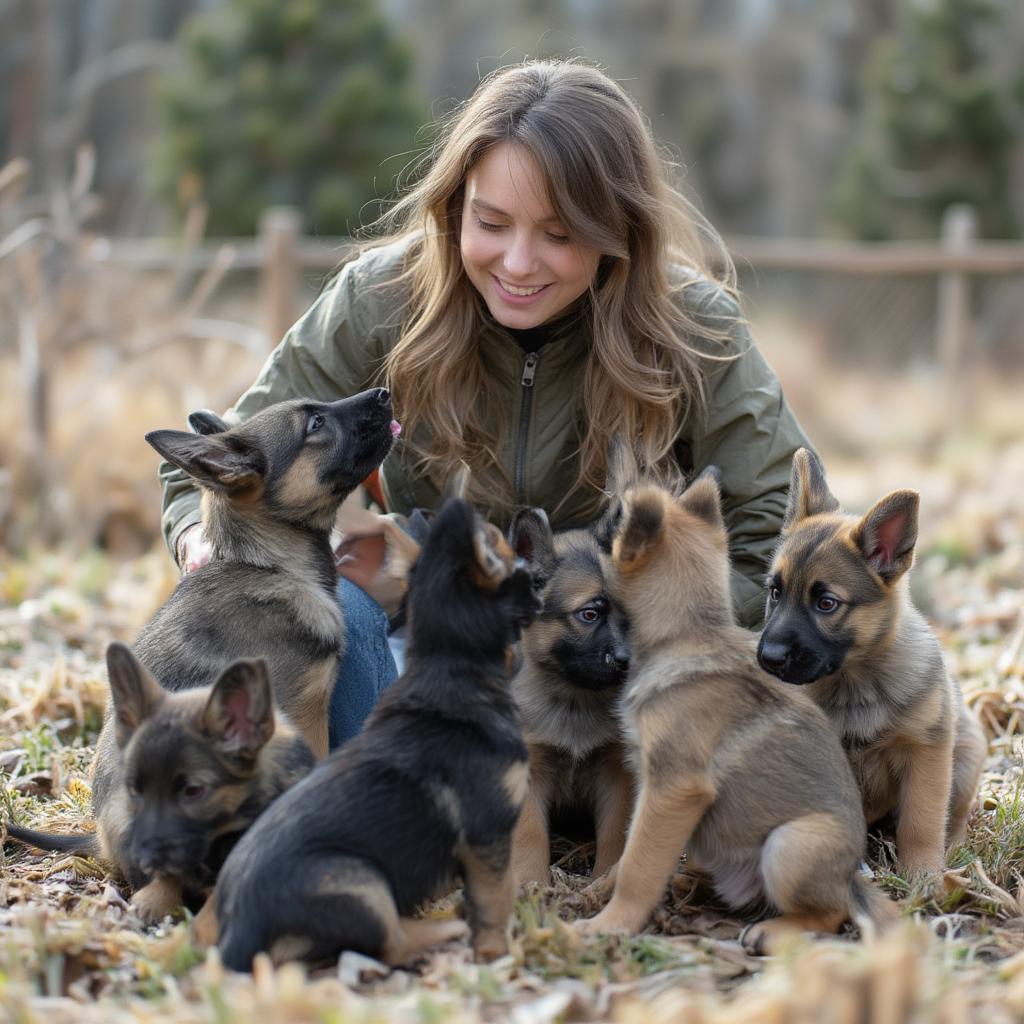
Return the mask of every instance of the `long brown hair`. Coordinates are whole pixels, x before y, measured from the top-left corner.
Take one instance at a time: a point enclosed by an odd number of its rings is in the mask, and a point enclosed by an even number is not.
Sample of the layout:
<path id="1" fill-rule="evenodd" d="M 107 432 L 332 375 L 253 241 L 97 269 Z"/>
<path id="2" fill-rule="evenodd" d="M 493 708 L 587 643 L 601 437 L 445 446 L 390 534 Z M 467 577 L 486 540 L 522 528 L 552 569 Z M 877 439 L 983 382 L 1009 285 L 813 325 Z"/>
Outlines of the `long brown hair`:
<path id="1" fill-rule="evenodd" d="M 547 183 L 552 210 L 575 241 L 602 253 L 596 278 L 582 306 L 583 326 L 591 338 L 581 407 L 589 412 L 579 439 L 579 470 L 575 484 L 603 488 L 606 453 L 615 434 L 631 439 L 642 465 L 665 468 L 684 419 L 705 412 L 704 376 L 698 361 L 714 351 L 700 340 L 726 338 L 733 323 L 698 320 L 676 293 L 697 282 L 716 281 L 727 293 L 735 294 L 735 271 L 720 236 L 672 183 L 672 166 L 661 157 L 645 119 L 632 99 L 602 71 L 581 62 L 535 61 L 500 69 L 483 80 L 471 98 L 442 125 L 415 185 L 371 230 L 412 237 L 404 275 L 409 297 L 403 333 L 382 367 L 409 438 L 427 438 L 416 449 L 423 469 L 440 480 L 448 479 L 460 461 L 468 463 L 478 479 L 500 472 L 498 454 L 507 425 L 503 410 L 492 406 L 477 342 L 486 307 L 465 274 L 459 253 L 465 176 L 489 148 L 506 141 L 527 149 Z"/>

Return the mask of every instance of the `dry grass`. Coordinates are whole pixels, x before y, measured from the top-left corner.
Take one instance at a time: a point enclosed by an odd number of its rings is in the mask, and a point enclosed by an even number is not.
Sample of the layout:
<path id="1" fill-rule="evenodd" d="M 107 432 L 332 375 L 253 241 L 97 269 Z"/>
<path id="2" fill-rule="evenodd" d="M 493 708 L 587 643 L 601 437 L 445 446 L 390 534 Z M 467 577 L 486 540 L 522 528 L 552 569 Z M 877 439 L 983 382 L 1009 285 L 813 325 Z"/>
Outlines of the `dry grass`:
<path id="1" fill-rule="evenodd" d="M 921 485 L 926 512 L 915 589 L 936 624 L 967 699 L 985 724 L 991 744 L 982 792 L 965 847 L 956 852 L 941 895 L 917 893 L 892 868 L 891 848 L 880 839 L 873 846 L 873 867 L 884 886 L 907 901 L 907 922 L 893 934 L 856 943 L 844 938 L 799 946 L 770 964 L 745 955 L 736 941 L 739 923 L 685 874 L 678 875 L 646 934 L 582 943 L 563 921 L 588 910 L 581 893 L 587 848 L 564 847 L 553 888 L 528 894 L 518 905 L 509 957 L 489 966 L 474 965 L 465 946 L 450 947 L 395 973 L 347 954 L 336 970 L 309 977 L 295 966 L 273 971 L 264 963 L 252 979 L 229 974 L 191 948 L 184 920 L 145 932 L 132 917 L 122 888 L 89 861 L 8 850 L 0 881 L 0 1006 L 12 1020 L 100 1021 L 153 1019 L 302 1021 L 625 1020 L 738 1022 L 760 1020 L 1011 1021 L 1024 1012 L 1024 788 L 1020 753 L 1024 702 L 1024 516 L 1017 493 L 1024 474 L 1024 444 L 943 453 L 942 463 L 916 463 L 902 456 L 861 466 L 837 460 L 833 486 L 854 508 L 894 482 Z M 69 558 L 50 552 L 0 564 L 0 724 L 0 762 L 7 773 L 6 811 L 22 822 L 59 829 L 79 827 L 88 821 L 88 759 L 105 698 L 101 654 L 110 638 L 129 638 L 172 588 L 175 575 L 165 555 L 158 552 L 118 565 L 95 553 Z"/>
<path id="2" fill-rule="evenodd" d="M 394 973 L 347 954 L 336 969 L 309 976 L 295 966 L 275 971 L 263 963 L 252 978 L 230 974 L 191 948 L 183 919 L 146 931 L 134 920 L 121 885 L 88 860 L 29 854 L 8 846 L 0 875 L 0 1019 L 78 1021 L 367 1021 L 588 1020 L 720 1022 L 773 1021 L 1012 1021 L 1024 1015 L 1024 631 L 1024 442 L 1007 415 L 1013 392 L 997 390 L 985 405 L 980 429 L 951 443 L 938 441 L 939 418 L 925 382 L 904 380 L 899 391 L 847 373 L 816 389 L 793 389 L 794 405 L 812 437 L 821 438 L 833 488 L 850 509 L 864 508 L 888 488 L 913 485 L 922 491 L 922 530 L 913 592 L 943 638 L 950 666 L 990 737 L 990 756 L 966 845 L 954 854 L 943 893 L 916 892 L 893 869 L 892 849 L 881 837 L 872 844 L 872 866 L 884 887 L 905 900 L 908 921 L 891 935 L 803 944 L 770 963 L 746 956 L 735 941 L 741 923 L 684 873 L 678 874 L 646 933 L 635 938 L 581 942 L 563 922 L 591 910 L 582 894 L 589 848 L 563 846 L 552 889 L 528 893 L 517 907 L 509 956 L 491 966 L 474 966 L 466 946 L 451 946 Z M 0 772 L 4 773 L 0 817 L 55 830 L 89 827 L 89 759 L 107 696 L 102 654 L 110 639 L 129 640 L 173 588 L 177 575 L 162 549 L 123 563 L 96 552 L 24 551 L 17 557 L 0 557 Z M 158 502 L 139 420 L 159 407 L 126 400 L 125 415 L 140 467 L 129 470 L 137 501 Z M 774 352 L 783 379 L 799 379 L 779 350 Z M 829 408 L 868 410 L 839 424 Z M 891 410 L 886 426 L 877 421 L 878 408 Z M 888 442 L 881 457 L 878 433 L 887 429 Z M 452 913 L 451 899 L 432 912 Z M 105 445 L 87 445 L 95 460 Z M 843 433 L 843 446 L 825 440 Z"/>

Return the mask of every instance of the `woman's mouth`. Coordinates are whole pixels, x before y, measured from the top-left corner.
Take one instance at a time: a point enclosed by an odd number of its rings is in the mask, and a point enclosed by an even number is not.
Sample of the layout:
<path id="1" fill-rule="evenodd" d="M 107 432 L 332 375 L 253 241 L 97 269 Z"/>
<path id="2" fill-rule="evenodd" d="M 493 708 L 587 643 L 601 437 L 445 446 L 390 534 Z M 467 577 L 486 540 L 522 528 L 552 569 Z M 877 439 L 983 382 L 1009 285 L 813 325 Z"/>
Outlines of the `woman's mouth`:
<path id="1" fill-rule="evenodd" d="M 546 291 L 550 284 L 526 286 L 515 285 L 496 276 L 492 275 L 499 296 L 506 301 L 516 304 L 527 304 L 535 300 Z"/>

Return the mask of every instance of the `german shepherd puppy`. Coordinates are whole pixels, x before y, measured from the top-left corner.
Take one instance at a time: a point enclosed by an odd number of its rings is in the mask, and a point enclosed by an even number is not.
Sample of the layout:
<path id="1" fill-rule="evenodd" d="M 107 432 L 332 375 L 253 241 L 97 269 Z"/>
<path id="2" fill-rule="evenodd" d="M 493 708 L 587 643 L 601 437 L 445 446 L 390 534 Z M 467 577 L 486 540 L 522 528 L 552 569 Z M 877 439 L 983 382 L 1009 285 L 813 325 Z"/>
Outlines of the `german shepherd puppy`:
<path id="1" fill-rule="evenodd" d="M 599 893 L 615 886 L 610 902 L 596 917 L 578 924 L 580 931 L 641 930 L 657 904 L 684 848 L 712 880 L 721 898 L 737 909 L 765 904 L 779 916 L 749 927 L 741 938 L 755 952 L 773 952 L 784 933 L 795 931 L 835 932 L 843 922 L 860 912 L 881 923 L 887 918 L 887 902 L 858 872 L 865 853 L 866 831 L 856 785 L 838 739 L 822 711 L 799 691 L 783 686 L 758 668 L 753 636 L 734 622 L 729 589 L 729 561 L 716 472 L 706 471 L 677 499 L 665 488 L 645 484 L 627 491 L 612 533 L 613 589 L 631 623 L 632 662 L 622 705 L 623 724 L 639 776 L 639 792 L 623 855 L 611 873 L 592 887 Z"/>
<path id="2" fill-rule="evenodd" d="M 898 861 L 914 876 L 942 871 L 946 848 L 963 842 L 987 747 L 981 728 L 965 706 L 957 686 L 945 670 L 937 638 L 911 602 L 907 582 L 917 536 L 919 494 L 903 489 L 885 496 L 862 517 L 844 515 L 828 488 L 822 464 L 809 449 L 800 449 L 794 457 L 789 498 L 780 544 L 769 571 L 766 619 L 758 650 L 760 665 L 785 682 L 804 685 L 806 693 L 829 715 L 846 749 L 859 784 L 868 824 L 895 811 Z"/>
<path id="3" fill-rule="evenodd" d="M 522 637 L 522 665 L 512 683 L 530 758 L 530 790 L 513 841 L 513 868 L 518 882 L 550 883 L 549 825 L 553 814 L 584 812 L 593 816 L 596 844 L 595 876 L 602 874 L 621 856 L 632 804 L 633 782 L 625 763 L 621 729 L 615 709 L 629 666 L 628 628 L 623 612 L 608 594 L 600 550 L 592 531 L 579 529 L 554 534 L 542 509 L 530 509 L 516 515 L 511 531 L 516 552 L 536 567 L 535 581 L 542 589 L 543 611 Z"/>
<path id="4" fill-rule="evenodd" d="M 508 680 L 509 649 L 539 609 L 530 572 L 494 526 L 484 522 L 464 500 L 450 499 L 437 515 L 412 573 L 408 596 L 409 634 L 405 672 L 385 692 L 362 730 L 269 809 L 238 844 L 221 871 L 215 894 L 223 963 L 234 970 L 249 970 L 256 953 L 267 950 L 273 960 L 300 959 L 316 962 L 352 949 L 396 965 L 423 948 L 465 934 L 463 922 L 412 920 L 415 908 L 446 890 L 456 874 L 464 879 L 475 955 L 486 960 L 506 952 L 505 929 L 516 889 L 510 867 L 511 837 L 528 789 L 527 754 Z"/>
<path id="5" fill-rule="evenodd" d="M 193 413 L 189 421 L 197 433 L 163 430 L 146 434 L 147 442 L 201 485 L 204 528 L 215 552 L 210 563 L 182 578 L 169 600 L 143 628 L 133 646 L 142 665 L 170 691 L 187 691 L 212 684 L 229 663 L 241 658 L 265 658 L 277 706 L 318 758 L 327 752 L 327 708 L 343 640 L 343 623 L 335 592 L 337 579 L 329 535 L 342 500 L 384 459 L 401 427 L 394 421 L 389 392 L 380 387 L 332 404 L 303 399 L 274 404 L 235 428 L 210 412 Z M 93 808 L 106 858 L 121 866 L 133 887 L 146 876 L 129 870 L 135 862 L 121 844 L 126 835 L 118 809 L 125 798 L 115 680 L 111 679 L 114 703 L 109 705 L 94 761 Z M 148 886 L 134 898 L 144 918 L 160 917 L 175 887 L 163 885 L 159 901 Z M 170 766 L 156 761 L 163 773 Z"/>
<path id="6" fill-rule="evenodd" d="M 169 600 L 142 631 L 133 647 L 143 663 L 163 683 L 183 689 L 209 683 L 229 661 L 241 657 L 266 657 L 278 707 L 299 729 L 318 758 L 325 756 L 328 748 L 327 710 L 343 640 L 343 623 L 335 592 L 337 577 L 329 536 L 342 500 L 386 457 L 397 429 L 388 392 L 380 387 L 332 404 L 301 399 L 274 404 L 233 429 L 209 412 L 192 417 L 199 434 L 167 430 L 148 433 L 145 440 L 169 461 L 190 475 L 203 488 L 203 523 L 215 554 L 208 564 L 184 576 Z"/>
<path id="7" fill-rule="evenodd" d="M 114 642 L 108 647 L 107 662 L 112 698 L 109 736 L 113 744 L 96 766 L 94 801 L 98 832 L 56 836 L 8 824 L 8 836 L 40 848 L 96 857 L 114 865 L 135 891 L 131 902 L 145 923 L 157 921 L 183 902 L 207 895 L 230 847 L 271 801 L 310 770 L 315 762 L 307 744 L 286 719 L 275 713 L 270 681 L 263 660 L 238 660 L 227 667 L 212 685 L 174 693 L 163 689 L 126 646 Z"/>

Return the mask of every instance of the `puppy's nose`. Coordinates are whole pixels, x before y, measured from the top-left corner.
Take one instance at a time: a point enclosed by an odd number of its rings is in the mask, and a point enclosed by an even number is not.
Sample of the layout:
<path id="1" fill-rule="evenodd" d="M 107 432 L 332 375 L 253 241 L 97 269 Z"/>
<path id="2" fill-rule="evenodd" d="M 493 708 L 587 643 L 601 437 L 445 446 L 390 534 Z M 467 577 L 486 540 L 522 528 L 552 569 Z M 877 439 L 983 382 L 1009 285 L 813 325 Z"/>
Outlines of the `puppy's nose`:
<path id="1" fill-rule="evenodd" d="M 758 652 L 758 659 L 762 667 L 770 672 L 777 672 L 783 668 L 789 656 L 789 649 L 785 644 L 777 643 L 761 643 Z"/>
<path id="2" fill-rule="evenodd" d="M 377 388 L 377 403 L 382 406 L 389 404 L 391 400 L 391 398 L 389 390 L 385 388 Z"/>
<path id="3" fill-rule="evenodd" d="M 609 659 L 614 665 L 617 670 L 624 673 L 628 670 L 630 662 L 629 653 L 621 649 L 616 649 L 609 655 Z"/>

